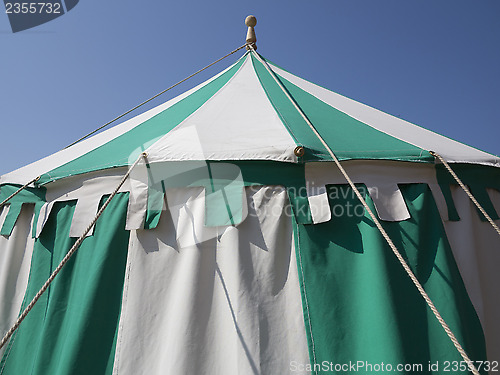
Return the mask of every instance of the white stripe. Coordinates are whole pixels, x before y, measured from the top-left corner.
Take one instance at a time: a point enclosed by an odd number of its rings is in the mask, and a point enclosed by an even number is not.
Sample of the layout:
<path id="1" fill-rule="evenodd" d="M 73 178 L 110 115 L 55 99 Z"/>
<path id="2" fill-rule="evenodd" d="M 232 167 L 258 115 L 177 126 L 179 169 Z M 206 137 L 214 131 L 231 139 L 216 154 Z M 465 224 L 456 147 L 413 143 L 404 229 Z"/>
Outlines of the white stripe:
<path id="1" fill-rule="evenodd" d="M 9 238 L 0 235 L 0 333 L 2 336 L 15 322 L 19 313 L 28 282 L 30 268 L 34 242 L 31 236 L 34 204 L 24 204 L 13 231 Z M 8 207 L 4 207 L 4 212 L 7 213 Z M 6 346 L 0 352 L 1 357 Z"/>
<path id="2" fill-rule="evenodd" d="M 148 158 L 149 162 L 192 160 L 271 160 L 293 162 L 297 159 L 293 152 L 296 145 L 269 101 L 260 83 L 253 67 L 250 54 L 237 73 L 214 95 L 209 99 L 195 112 L 175 128 L 148 149 Z"/>
<path id="3" fill-rule="evenodd" d="M 408 143 L 428 151 L 434 151 L 440 154 L 449 162 L 477 163 L 488 165 L 500 166 L 500 158 L 476 149 L 418 126 L 338 94 L 314 84 L 270 64 L 271 69 L 277 74 L 329 105 L 350 116 L 355 119 L 364 123 L 375 129 Z"/>
<path id="4" fill-rule="evenodd" d="M 203 374 L 207 375 L 230 374 L 281 374 L 290 372 L 290 361 L 303 365 L 309 363 L 307 343 L 296 262 L 291 218 L 286 215 L 287 195 L 283 187 L 261 187 L 247 190 L 249 202 L 249 217 L 237 227 L 229 227 L 209 239 L 195 245 L 180 248 L 176 239 L 193 230 L 192 223 L 174 223 L 168 211 L 164 212 L 156 229 L 132 232 L 129 248 L 126 277 L 114 365 L 114 374 Z M 200 188 L 166 190 L 173 201 L 189 200 L 200 207 L 189 206 L 191 211 L 204 212 L 204 199 L 196 199 Z M 198 231 L 203 231 L 203 225 L 196 225 Z"/>
<path id="5" fill-rule="evenodd" d="M 456 185 L 451 185 L 454 203 L 461 221 L 451 221 L 445 222 L 445 230 L 467 291 L 477 313 L 485 334 L 488 361 L 500 361 L 500 322 L 498 318 L 500 314 L 500 301 L 498 297 L 498 287 L 500 283 L 500 274 L 497 269 L 500 262 L 500 239 L 489 223 L 481 221 L 476 208 L 461 188 Z M 491 195 L 497 205 L 500 206 L 500 202 L 495 195 Z"/>

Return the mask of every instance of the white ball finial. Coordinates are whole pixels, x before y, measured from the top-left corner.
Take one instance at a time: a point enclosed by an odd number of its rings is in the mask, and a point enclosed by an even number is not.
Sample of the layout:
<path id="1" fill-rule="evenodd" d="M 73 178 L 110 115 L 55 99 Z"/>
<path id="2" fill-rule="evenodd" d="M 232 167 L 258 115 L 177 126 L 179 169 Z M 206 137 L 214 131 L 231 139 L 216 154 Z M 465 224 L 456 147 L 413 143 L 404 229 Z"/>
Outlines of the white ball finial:
<path id="1" fill-rule="evenodd" d="M 256 44 L 256 37 L 254 29 L 254 27 L 257 23 L 257 20 L 255 16 L 251 15 L 249 15 L 245 20 L 245 25 L 248 26 L 247 36 L 246 41 L 247 45 L 246 49 L 249 50 L 251 49 L 250 45 L 252 46 L 255 51 L 257 49 Z"/>
<path id="2" fill-rule="evenodd" d="M 249 15 L 245 20 L 245 25 L 249 27 L 255 27 L 257 23 L 257 20 L 255 16 L 251 15 Z"/>

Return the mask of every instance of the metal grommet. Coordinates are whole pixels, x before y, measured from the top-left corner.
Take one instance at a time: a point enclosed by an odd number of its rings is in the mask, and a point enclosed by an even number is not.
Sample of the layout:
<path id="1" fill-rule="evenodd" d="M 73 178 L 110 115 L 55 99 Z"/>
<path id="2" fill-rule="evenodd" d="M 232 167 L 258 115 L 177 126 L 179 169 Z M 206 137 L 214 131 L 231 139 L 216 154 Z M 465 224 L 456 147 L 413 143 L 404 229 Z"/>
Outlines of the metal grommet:
<path id="1" fill-rule="evenodd" d="M 294 153 L 297 157 L 301 157 L 304 156 L 305 152 L 305 150 L 303 146 L 298 146 L 294 149 Z"/>

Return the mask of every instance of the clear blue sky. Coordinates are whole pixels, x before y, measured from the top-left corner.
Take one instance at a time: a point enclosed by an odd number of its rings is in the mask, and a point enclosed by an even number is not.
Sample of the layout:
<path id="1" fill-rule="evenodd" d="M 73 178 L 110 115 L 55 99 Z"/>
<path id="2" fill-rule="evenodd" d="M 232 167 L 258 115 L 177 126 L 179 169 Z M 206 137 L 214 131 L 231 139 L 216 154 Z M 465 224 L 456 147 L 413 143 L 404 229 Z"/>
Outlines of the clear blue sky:
<path id="1" fill-rule="evenodd" d="M 83 135 L 244 43 L 246 32 L 244 17 L 253 13 L 259 21 L 256 28 L 259 52 L 277 64 L 302 77 L 342 94 L 427 128 L 494 154 L 500 153 L 500 0 L 435 0 L 353 0 L 301 1 L 289 0 L 245 1 L 143 1 L 117 0 L 95 1 L 82 0 L 69 14 L 33 29 L 12 35 L 3 6 L 0 16 L 0 120 L 1 126 L 0 175 L 57 151 Z M 218 72 L 237 59 L 239 53 L 145 107 L 144 110 L 163 102 Z"/>

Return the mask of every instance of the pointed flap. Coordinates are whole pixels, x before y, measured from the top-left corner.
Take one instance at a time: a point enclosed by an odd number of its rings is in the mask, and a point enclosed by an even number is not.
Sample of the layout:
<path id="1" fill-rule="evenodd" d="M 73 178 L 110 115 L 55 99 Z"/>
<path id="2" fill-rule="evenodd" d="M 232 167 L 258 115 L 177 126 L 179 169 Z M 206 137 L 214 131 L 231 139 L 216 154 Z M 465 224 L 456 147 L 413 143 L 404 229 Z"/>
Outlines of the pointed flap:
<path id="1" fill-rule="evenodd" d="M 22 203 L 11 203 L 6 217 L 4 222 L 0 231 L 0 235 L 9 236 L 10 236 L 11 233 L 17 220 L 22 208 Z"/>
<path id="2" fill-rule="evenodd" d="M 397 184 L 382 184 L 375 186 L 366 185 L 377 212 L 380 219 L 386 221 L 402 221 L 410 218 L 410 215 L 406 206 L 406 204 Z"/>

